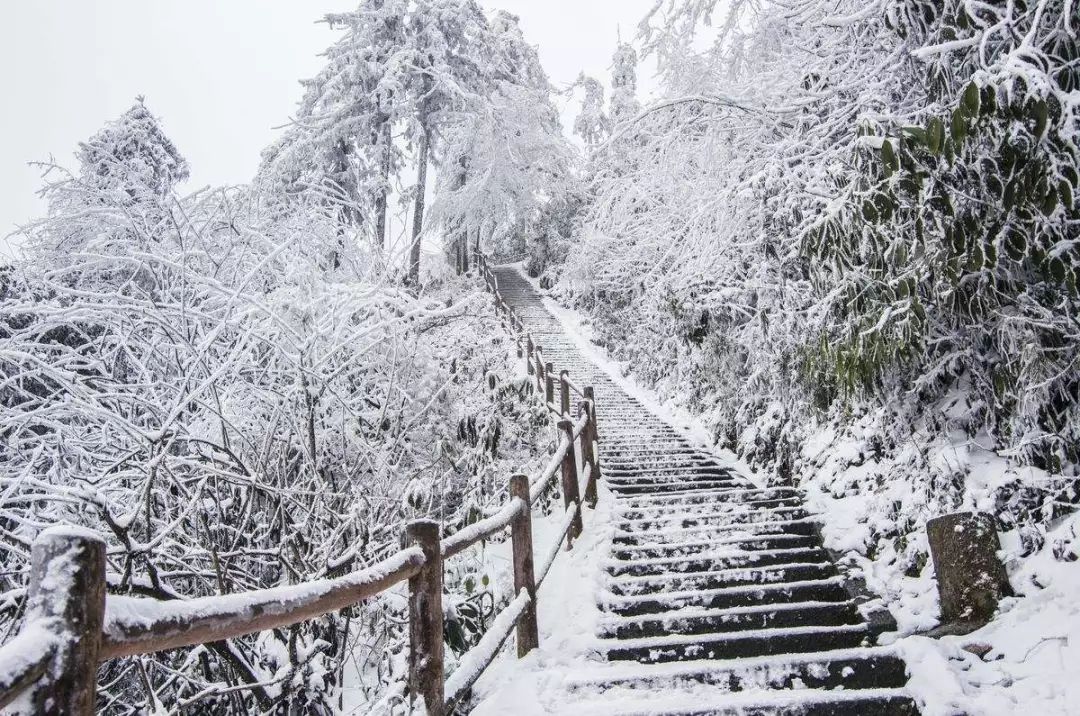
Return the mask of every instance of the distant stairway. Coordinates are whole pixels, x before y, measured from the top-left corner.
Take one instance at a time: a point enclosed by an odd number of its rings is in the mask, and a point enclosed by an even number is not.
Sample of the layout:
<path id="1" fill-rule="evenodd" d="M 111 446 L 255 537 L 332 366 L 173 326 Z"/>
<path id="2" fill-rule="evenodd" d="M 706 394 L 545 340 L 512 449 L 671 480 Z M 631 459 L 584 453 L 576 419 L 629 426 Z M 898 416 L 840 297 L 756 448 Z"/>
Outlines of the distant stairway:
<path id="1" fill-rule="evenodd" d="M 612 550 L 604 566 L 607 581 L 598 598 L 605 617 L 600 626 L 597 660 L 566 679 L 573 714 L 695 714 L 904 716 L 920 713 L 904 689 L 907 679 L 905 664 L 890 648 L 873 646 L 888 623 L 864 615 L 829 554 L 823 548 L 816 521 L 805 511 L 800 494 L 791 488 L 758 488 L 691 445 L 678 431 L 644 407 L 580 352 L 532 287 L 513 267 L 495 269 L 503 299 L 515 308 L 547 358 L 596 390 L 604 483 L 616 498 Z"/>

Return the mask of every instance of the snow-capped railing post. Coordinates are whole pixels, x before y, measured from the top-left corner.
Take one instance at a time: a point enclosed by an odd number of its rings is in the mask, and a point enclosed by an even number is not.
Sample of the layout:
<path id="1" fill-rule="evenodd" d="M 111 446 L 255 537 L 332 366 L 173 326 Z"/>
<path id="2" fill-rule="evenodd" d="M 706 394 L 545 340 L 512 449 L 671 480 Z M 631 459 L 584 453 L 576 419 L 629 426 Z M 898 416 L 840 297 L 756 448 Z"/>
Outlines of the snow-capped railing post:
<path id="1" fill-rule="evenodd" d="M 510 497 L 520 499 L 525 507 L 512 519 L 511 529 L 513 561 L 514 593 L 519 594 L 524 589 L 529 593 L 530 601 L 516 625 L 516 637 L 518 657 L 523 657 L 539 645 L 538 629 L 536 611 L 536 596 L 534 566 L 534 555 L 531 520 L 530 485 L 528 475 L 517 474 L 510 478 Z"/>
<path id="2" fill-rule="evenodd" d="M 527 368 L 527 374 L 531 376 L 534 372 L 533 358 L 534 352 L 534 345 L 531 333 L 526 333 L 526 346 Z"/>
<path id="3" fill-rule="evenodd" d="M 583 524 L 580 495 L 578 483 L 578 473 L 574 445 L 575 441 L 574 430 L 574 423 L 568 419 L 563 419 L 558 424 L 559 429 L 563 432 L 569 443 L 561 464 L 561 480 L 565 507 L 569 509 L 572 505 L 577 507 L 567 539 L 567 549 L 571 548 L 574 542 L 581 534 L 583 530 Z"/>
<path id="4" fill-rule="evenodd" d="M 571 402 L 569 378 L 569 374 L 567 370 L 560 371 L 560 396 L 561 400 L 560 407 L 560 413 L 565 418 L 570 418 Z"/>
<path id="5" fill-rule="evenodd" d="M 102 638 L 106 593 L 105 570 L 105 542 L 93 533 L 73 528 L 53 528 L 42 533 L 33 543 L 29 597 L 25 623 L 46 625 L 57 638 L 54 657 L 44 676 L 30 689 L 29 700 L 35 714 L 89 716 L 95 713 L 96 681 Z"/>
<path id="6" fill-rule="evenodd" d="M 423 698 L 428 716 L 443 716 L 445 703 L 444 697 L 443 584 L 443 565 L 439 523 L 429 520 L 418 520 L 408 524 L 407 533 L 411 542 L 422 550 L 425 560 L 422 569 L 409 580 L 409 627 L 410 637 L 409 686 L 411 699 Z"/>
<path id="7" fill-rule="evenodd" d="M 544 391 L 545 399 L 548 404 L 554 404 L 554 375 L 553 377 L 554 368 L 553 363 L 547 361 L 544 365 Z"/>
<path id="8" fill-rule="evenodd" d="M 586 486 L 584 498 L 586 503 L 591 507 L 595 507 L 598 500 L 597 485 L 601 476 L 598 458 L 598 442 L 597 419 L 594 387 L 588 386 L 583 389 L 584 399 L 582 407 L 587 413 L 588 417 L 585 429 L 582 435 L 582 454 L 589 476 Z"/>

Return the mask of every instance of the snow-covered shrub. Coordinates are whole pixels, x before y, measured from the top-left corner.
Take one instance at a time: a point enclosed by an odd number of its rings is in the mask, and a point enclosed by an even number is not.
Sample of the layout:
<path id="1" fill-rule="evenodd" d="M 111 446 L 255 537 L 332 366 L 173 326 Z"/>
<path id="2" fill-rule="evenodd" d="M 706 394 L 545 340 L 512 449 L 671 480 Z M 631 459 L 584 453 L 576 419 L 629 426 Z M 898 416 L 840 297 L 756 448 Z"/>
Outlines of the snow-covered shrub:
<path id="1" fill-rule="evenodd" d="M 172 188 L 186 166 L 141 105 L 86 145 L 129 148 L 84 154 L 83 170 L 52 181 L 46 189 L 50 216 L 28 230 L 25 260 L 0 277 L 0 546 L 5 553 L 0 585 L 0 622 L 9 634 L 21 614 L 30 544 L 40 530 L 58 522 L 90 527 L 108 539 L 109 592 L 168 599 L 232 593 L 340 574 L 366 565 L 398 549 L 405 520 L 430 516 L 457 530 L 504 497 L 506 478 L 528 468 L 540 425 L 506 385 L 513 385 L 508 346 L 499 340 L 489 303 L 459 285 L 420 298 L 390 283 L 342 231 L 335 209 L 315 200 L 266 211 L 262 197 L 244 188 L 179 197 Z M 309 714 L 333 712 L 347 665 L 365 673 L 367 694 L 373 697 L 400 676 L 385 661 L 404 646 L 399 608 L 392 596 L 291 629 L 109 664 L 102 671 L 100 710 L 109 713 L 152 711 L 161 706 L 238 713 L 269 712 L 284 703 Z"/>

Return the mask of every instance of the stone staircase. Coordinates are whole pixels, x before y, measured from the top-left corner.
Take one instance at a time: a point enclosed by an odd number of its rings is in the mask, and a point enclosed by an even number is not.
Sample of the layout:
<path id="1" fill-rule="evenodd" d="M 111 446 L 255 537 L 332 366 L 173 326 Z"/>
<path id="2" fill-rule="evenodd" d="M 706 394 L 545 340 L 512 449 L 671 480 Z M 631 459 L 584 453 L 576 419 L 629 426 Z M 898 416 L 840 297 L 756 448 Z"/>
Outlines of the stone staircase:
<path id="1" fill-rule="evenodd" d="M 629 394 L 579 350 L 527 280 L 513 267 L 494 268 L 502 296 L 515 310 L 556 370 L 568 369 L 579 384 L 592 384 L 596 392 L 604 484 L 616 499 L 611 551 L 603 565 L 605 584 L 597 598 L 605 619 L 600 622 L 596 659 L 565 681 L 573 714 L 777 714 L 897 716 L 920 713 L 903 688 L 907 680 L 905 663 L 889 648 L 875 646 L 878 635 L 891 627 L 886 615 L 865 613 L 865 599 L 855 592 L 822 545 L 817 522 L 805 510 L 799 493 L 791 488 L 760 488 L 694 447 L 678 431 Z"/>

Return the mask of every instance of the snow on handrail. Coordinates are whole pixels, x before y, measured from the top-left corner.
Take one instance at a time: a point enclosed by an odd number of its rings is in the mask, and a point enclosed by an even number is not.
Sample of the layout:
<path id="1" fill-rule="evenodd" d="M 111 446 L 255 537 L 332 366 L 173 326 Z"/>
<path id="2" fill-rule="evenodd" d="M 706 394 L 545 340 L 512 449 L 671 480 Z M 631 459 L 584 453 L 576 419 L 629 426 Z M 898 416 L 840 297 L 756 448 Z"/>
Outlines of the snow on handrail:
<path id="1" fill-rule="evenodd" d="M 460 553 L 479 542 L 501 532 L 510 526 L 513 519 L 525 509 L 525 503 L 519 498 L 512 498 L 495 514 L 473 524 L 441 541 L 442 558 L 447 559 Z"/>
<path id="2" fill-rule="evenodd" d="M 588 463 L 587 462 L 583 471 L 580 483 L 580 494 L 585 494 L 587 487 L 588 487 L 592 472 L 592 464 Z"/>
<path id="3" fill-rule="evenodd" d="M 571 504 L 565 511 L 564 516 L 557 533 L 557 538 L 550 548 L 536 576 L 535 585 L 538 590 L 546 577 L 557 556 L 560 551 L 573 522 L 578 509 L 577 504 Z"/>
<path id="4" fill-rule="evenodd" d="M 56 653 L 59 635 L 47 622 L 36 620 L 22 628 L 13 639 L 0 647 L 0 709 L 6 707 L 45 674 Z"/>
<path id="5" fill-rule="evenodd" d="M 447 679 L 445 684 L 447 712 L 451 712 L 453 707 L 475 683 L 486 668 L 490 665 L 526 610 L 531 601 L 528 591 L 523 588 L 511 603 L 497 615 L 477 645 L 463 655 L 458 667 Z"/>
<path id="6" fill-rule="evenodd" d="M 186 600 L 162 601 L 157 599 L 110 596 L 106 604 L 102 658 L 115 658 L 209 643 L 291 625 L 351 606 L 417 574 L 426 561 L 420 548 L 413 547 L 401 551 L 370 567 L 335 579 L 324 579 L 254 591 Z"/>
<path id="7" fill-rule="evenodd" d="M 579 438 L 583 432 L 589 421 L 589 413 L 582 413 L 578 420 L 574 425 L 573 430 L 573 436 L 576 441 Z"/>
<path id="8" fill-rule="evenodd" d="M 545 494 L 551 479 L 560 468 L 567 453 L 571 446 L 569 439 L 564 436 L 541 476 L 531 484 L 530 493 L 530 500 L 532 504 L 536 504 Z"/>

